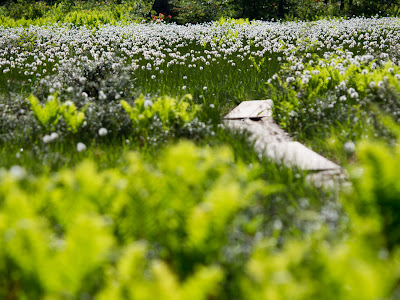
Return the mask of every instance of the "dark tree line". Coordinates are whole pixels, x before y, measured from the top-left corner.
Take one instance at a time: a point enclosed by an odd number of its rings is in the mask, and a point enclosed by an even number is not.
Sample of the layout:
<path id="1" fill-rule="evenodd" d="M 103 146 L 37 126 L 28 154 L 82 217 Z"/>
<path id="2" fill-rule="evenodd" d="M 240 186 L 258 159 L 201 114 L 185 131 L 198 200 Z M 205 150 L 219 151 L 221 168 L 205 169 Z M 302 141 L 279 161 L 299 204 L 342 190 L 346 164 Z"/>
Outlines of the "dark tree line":
<path id="1" fill-rule="evenodd" d="M 312 0 L 232 0 L 228 3 L 218 0 L 212 0 L 211 5 L 207 4 L 205 0 L 189 0 L 185 1 L 177 0 L 131 0 L 141 2 L 153 3 L 152 8 L 157 14 L 161 13 L 177 17 L 179 16 L 181 23 L 189 22 L 208 21 L 213 20 L 220 17 L 215 10 L 230 11 L 232 16 L 253 19 L 282 19 L 288 15 L 301 18 L 314 18 L 326 14 L 330 5 L 330 11 L 334 16 L 343 15 L 364 15 L 369 16 L 377 14 L 381 14 L 385 15 L 391 8 L 395 10 L 400 3 L 400 0 Z M 15 3 L 21 6 L 41 1 L 50 5 L 57 3 L 68 3 L 73 5 L 77 0 L 0 0 L 0 5 L 11 4 Z M 316 6 L 313 4 L 324 4 L 327 8 L 321 8 L 317 11 L 313 10 L 307 11 L 307 5 Z M 104 3 L 106 0 L 80 0 L 95 3 Z M 121 3 L 126 0 L 108 0 L 117 3 Z M 198 10 L 193 12 L 193 7 Z M 151 12 L 147 12 L 150 18 Z"/>
<path id="2" fill-rule="evenodd" d="M 169 15 L 171 14 L 171 10 L 170 8 L 169 1 L 167 0 L 155 0 L 153 5 L 151 9 L 157 12 L 157 14 L 161 13 Z"/>
<path id="3" fill-rule="evenodd" d="M 241 17 L 249 18 L 253 19 L 254 18 L 259 18 L 271 14 L 271 11 L 265 11 L 271 9 L 270 6 L 266 6 L 265 4 L 272 1 L 264 0 L 234 0 L 235 5 L 240 8 L 241 12 L 240 11 Z M 169 0 L 155 0 L 152 9 L 158 13 L 165 13 L 170 14 L 171 11 L 169 3 Z M 276 0 L 276 8 L 273 14 L 280 18 L 284 17 L 286 4 L 285 0 Z"/>

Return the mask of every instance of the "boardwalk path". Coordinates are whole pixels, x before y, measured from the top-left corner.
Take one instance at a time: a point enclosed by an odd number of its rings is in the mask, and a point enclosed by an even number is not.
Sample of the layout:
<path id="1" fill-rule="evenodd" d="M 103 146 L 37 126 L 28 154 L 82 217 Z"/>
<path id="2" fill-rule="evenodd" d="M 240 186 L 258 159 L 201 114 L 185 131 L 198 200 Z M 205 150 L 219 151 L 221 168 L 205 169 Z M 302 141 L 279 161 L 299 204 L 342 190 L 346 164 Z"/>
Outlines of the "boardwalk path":
<path id="1" fill-rule="evenodd" d="M 223 118 L 226 126 L 231 129 L 237 131 L 242 131 L 247 130 L 250 134 L 250 138 L 254 143 L 255 150 L 275 161 L 284 163 L 287 167 L 294 167 L 309 172 L 308 178 L 313 182 L 317 184 L 330 185 L 335 180 L 344 178 L 344 172 L 340 166 L 334 163 L 298 142 L 291 140 L 288 134 L 277 125 L 273 119 L 272 114 L 272 108 L 273 104 L 272 100 L 256 100 L 252 101 L 247 101 L 243 102 Z"/>

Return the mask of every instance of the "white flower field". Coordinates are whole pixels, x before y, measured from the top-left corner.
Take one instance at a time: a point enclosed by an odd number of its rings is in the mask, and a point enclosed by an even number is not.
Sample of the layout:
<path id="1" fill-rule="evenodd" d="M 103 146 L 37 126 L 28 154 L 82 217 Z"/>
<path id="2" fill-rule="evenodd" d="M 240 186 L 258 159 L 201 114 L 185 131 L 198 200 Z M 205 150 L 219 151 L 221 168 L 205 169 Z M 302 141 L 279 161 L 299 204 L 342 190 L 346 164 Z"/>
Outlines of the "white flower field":
<path id="1" fill-rule="evenodd" d="M 79 26 L 60 23 L 19 27 L 0 26 L 0 299 L 339 299 L 397 299 L 399 294 L 400 194 L 400 125 L 400 18 L 357 18 L 304 22 L 273 22 L 226 19 L 205 24 L 126 23 L 117 25 Z M 244 133 L 230 132 L 223 124 L 222 117 L 242 101 L 270 99 L 274 102 L 273 117 L 290 136 L 344 167 L 347 179 L 331 188 L 316 186 L 305 179 L 308 173 L 273 162 L 257 153 Z"/>

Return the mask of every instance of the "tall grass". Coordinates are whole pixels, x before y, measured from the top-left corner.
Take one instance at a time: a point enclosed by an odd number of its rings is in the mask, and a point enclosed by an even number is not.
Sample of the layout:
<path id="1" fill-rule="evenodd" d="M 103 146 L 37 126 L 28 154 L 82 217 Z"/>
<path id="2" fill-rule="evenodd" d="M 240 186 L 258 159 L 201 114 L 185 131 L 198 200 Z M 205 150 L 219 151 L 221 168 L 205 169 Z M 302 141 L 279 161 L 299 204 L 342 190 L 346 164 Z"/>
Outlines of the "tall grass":
<path id="1" fill-rule="evenodd" d="M 398 282 L 397 183 L 398 129 L 395 124 L 399 115 L 398 18 L 276 23 L 222 19 L 218 22 L 198 25 L 179 26 L 175 24 L 104 24 L 109 19 L 120 21 L 117 17 L 105 14 L 105 19 L 91 19 L 94 13 L 87 16 L 82 13 L 71 13 L 74 24 L 49 24 L 41 26 L 26 20 L 28 27 L 0 28 L 0 187 L 0 254 L 0 298 L 195 299 L 383 299 L 397 296 Z M 352 184 L 338 185 L 333 190 L 307 181 L 307 172 L 286 167 L 271 161 L 254 150 L 245 133 L 229 132 L 220 118 L 241 101 L 270 98 L 274 101 L 274 118 L 295 138 L 354 170 L 348 179 Z"/>

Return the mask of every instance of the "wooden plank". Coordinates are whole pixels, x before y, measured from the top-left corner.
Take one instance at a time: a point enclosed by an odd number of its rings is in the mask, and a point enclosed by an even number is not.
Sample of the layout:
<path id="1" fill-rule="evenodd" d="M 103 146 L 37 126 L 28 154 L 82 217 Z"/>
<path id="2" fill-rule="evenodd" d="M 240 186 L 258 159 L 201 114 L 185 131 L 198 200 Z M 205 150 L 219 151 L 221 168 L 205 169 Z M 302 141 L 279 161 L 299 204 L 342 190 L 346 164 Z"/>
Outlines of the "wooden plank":
<path id="1" fill-rule="evenodd" d="M 273 104 L 272 100 L 255 100 L 251 101 L 245 101 L 240 104 L 235 108 L 227 115 L 223 119 L 235 119 L 254 118 L 258 118 L 265 117 L 269 118 L 272 117 L 272 110 Z"/>
<path id="2" fill-rule="evenodd" d="M 274 143 L 266 144 L 260 140 L 255 141 L 255 147 L 262 151 L 269 157 L 274 160 L 278 162 L 282 162 L 286 165 L 290 167 L 296 167 L 303 170 L 312 171 L 341 170 L 340 166 L 330 161 L 319 154 L 301 144 L 297 142 L 290 142 Z"/>
<path id="3" fill-rule="evenodd" d="M 338 182 L 342 183 L 346 182 L 347 178 L 347 175 L 345 171 L 341 169 L 337 169 L 339 170 L 333 170 L 321 171 L 313 173 L 308 174 L 306 178 L 309 182 L 312 182 L 315 186 L 320 187 L 330 188 L 333 189 L 338 187 L 337 184 Z"/>
<path id="4" fill-rule="evenodd" d="M 239 106 L 234 109 L 224 118 L 224 122 L 227 127 L 233 130 L 240 131 L 246 130 L 250 133 L 250 137 L 254 144 L 255 149 L 259 152 L 269 157 L 274 161 L 281 162 L 290 167 L 296 167 L 303 170 L 312 171 L 325 171 L 334 170 L 341 173 L 341 167 L 325 158 L 312 150 L 297 142 L 291 140 L 288 134 L 279 127 L 274 121 L 272 117 L 272 106 L 273 104 L 271 100 L 243 101 Z"/>
<path id="5" fill-rule="evenodd" d="M 246 130 L 252 134 L 253 140 L 259 140 L 259 142 L 264 144 L 288 141 L 292 141 L 291 140 L 287 133 L 282 130 L 272 119 L 268 118 L 263 118 L 259 121 L 255 121 L 248 119 L 229 119 L 224 121 L 224 124 L 231 129 L 242 132 Z"/>

